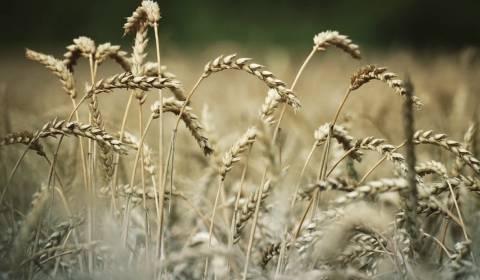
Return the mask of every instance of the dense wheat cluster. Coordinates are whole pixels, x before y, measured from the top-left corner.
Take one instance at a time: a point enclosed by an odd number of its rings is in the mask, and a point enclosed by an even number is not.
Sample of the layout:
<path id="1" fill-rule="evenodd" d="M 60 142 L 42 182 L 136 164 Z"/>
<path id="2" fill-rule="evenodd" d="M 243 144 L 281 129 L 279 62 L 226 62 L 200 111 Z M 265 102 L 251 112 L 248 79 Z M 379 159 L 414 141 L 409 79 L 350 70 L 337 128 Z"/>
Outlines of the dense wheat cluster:
<path id="1" fill-rule="evenodd" d="M 26 103 L 18 110 L 7 104 L 16 102 L 6 87 L 1 87 L 3 124 L 0 142 L 1 167 L 0 210 L 0 279 L 480 279 L 478 264 L 480 257 L 480 168 L 477 121 L 479 99 L 476 95 L 474 51 L 463 52 L 459 63 L 441 61 L 425 66 L 401 54 L 374 65 L 362 62 L 361 48 L 336 30 L 314 34 L 312 46 L 306 46 L 306 60 L 284 64 L 293 69 L 286 69 L 278 62 L 284 55 L 271 56 L 272 68 L 260 64 L 254 59 L 235 54 L 213 56 L 203 67 L 187 59 L 170 60 L 168 67 L 161 59 L 161 26 L 160 8 L 156 2 L 145 0 L 127 19 L 123 27 L 126 45 L 100 44 L 85 36 L 76 37 L 63 55 L 50 55 L 27 49 L 25 55 L 28 60 L 44 67 L 60 81 L 51 92 L 30 91 L 38 97 L 47 96 L 42 109 Z M 183 78 L 170 72 L 183 67 L 190 70 Z M 337 53 L 333 61 L 323 61 L 330 52 Z M 45 89 L 38 78 L 32 88 Z M 41 70 L 33 66 L 28 68 L 36 76 Z M 66 95 L 58 95 L 60 87 Z"/>

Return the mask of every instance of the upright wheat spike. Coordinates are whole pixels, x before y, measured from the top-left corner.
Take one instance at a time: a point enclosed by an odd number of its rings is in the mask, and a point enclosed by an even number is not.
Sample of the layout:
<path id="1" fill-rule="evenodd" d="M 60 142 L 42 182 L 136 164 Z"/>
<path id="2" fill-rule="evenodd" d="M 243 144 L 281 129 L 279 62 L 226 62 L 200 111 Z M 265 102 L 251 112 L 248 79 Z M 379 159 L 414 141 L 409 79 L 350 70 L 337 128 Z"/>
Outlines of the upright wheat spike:
<path id="1" fill-rule="evenodd" d="M 469 125 L 469 126 L 467 130 L 464 135 L 463 144 L 465 147 L 465 149 L 469 150 L 474 151 L 475 142 L 478 130 L 477 124 L 478 123 L 474 122 Z M 462 170 L 464 166 L 464 162 L 458 158 L 457 158 L 455 163 L 454 172 L 455 174 L 459 174 Z M 473 156 L 473 151 L 472 154 Z"/>
<path id="2" fill-rule="evenodd" d="M 257 135 L 257 131 L 255 127 L 250 127 L 245 133 L 225 154 L 222 161 L 222 165 L 219 171 L 221 180 L 225 180 L 226 175 L 232 168 L 234 163 L 240 160 L 241 154 L 247 150 L 254 142 Z"/>
<path id="3" fill-rule="evenodd" d="M 224 191 L 223 188 L 225 180 L 227 173 L 231 170 L 234 163 L 240 161 L 240 156 L 252 146 L 257 136 L 257 131 L 255 127 L 250 127 L 225 154 L 222 160 L 222 164 L 219 170 L 219 184 L 216 195 L 213 207 L 209 230 L 209 237 L 208 246 L 210 249 L 212 242 L 213 232 L 216 213 L 217 207 L 219 202 L 220 194 Z M 205 266 L 204 277 L 208 275 L 209 261 L 208 256 L 205 262 Z M 225 210 L 224 214 L 227 224 L 228 220 L 226 213 L 226 209 Z"/>

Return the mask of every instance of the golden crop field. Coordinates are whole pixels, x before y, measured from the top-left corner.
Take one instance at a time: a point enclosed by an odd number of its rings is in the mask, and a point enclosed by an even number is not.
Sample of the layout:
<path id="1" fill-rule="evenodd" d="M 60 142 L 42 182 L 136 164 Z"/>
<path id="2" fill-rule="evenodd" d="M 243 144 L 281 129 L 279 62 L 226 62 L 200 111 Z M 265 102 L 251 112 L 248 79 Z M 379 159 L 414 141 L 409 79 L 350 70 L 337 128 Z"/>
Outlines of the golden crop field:
<path id="1" fill-rule="evenodd" d="M 319 31 L 304 48 L 304 55 L 292 54 L 280 48 L 247 54 L 241 46 L 212 43 L 211 48 L 193 55 L 174 50 L 162 55 L 169 45 L 162 43 L 160 8 L 156 2 L 146 0 L 125 20 L 123 46 L 84 36 L 74 38 L 63 52 L 50 53 L 36 46 L 27 46 L 24 58 L 1 54 L 0 81 L 1 118 L 0 135 L 0 279 L 480 279 L 478 264 L 480 257 L 480 153 L 478 126 L 479 117 L 478 52 L 474 47 L 455 52 L 418 53 L 407 50 L 378 52 L 358 46 L 353 38 L 336 31 Z"/>

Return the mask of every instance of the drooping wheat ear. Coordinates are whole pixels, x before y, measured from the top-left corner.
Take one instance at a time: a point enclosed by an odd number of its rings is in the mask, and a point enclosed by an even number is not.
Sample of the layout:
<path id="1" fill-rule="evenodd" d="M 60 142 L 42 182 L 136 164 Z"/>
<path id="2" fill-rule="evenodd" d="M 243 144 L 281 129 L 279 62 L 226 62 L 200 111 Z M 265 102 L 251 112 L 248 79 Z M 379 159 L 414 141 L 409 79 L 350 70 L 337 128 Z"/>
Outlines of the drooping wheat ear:
<path id="1" fill-rule="evenodd" d="M 389 144 L 385 144 L 385 140 L 372 137 L 366 137 L 366 138 L 359 140 L 355 145 L 357 148 L 366 150 L 375 151 L 386 157 L 387 160 L 391 161 L 394 165 L 396 170 L 403 176 L 407 173 L 407 168 L 405 163 L 405 159 L 403 155 L 395 152 L 396 147 Z"/>
<path id="2" fill-rule="evenodd" d="M 404 178 L 399 178 L 389 179 L 385 178 L 380 180 L 376 181 L 369 182 L 364 185 L 356 187 L 353 191 L 349 192 L 344 196 L 340 197 L 335 200 L 335 204 L 342 205 L 367 196 L 372 196 L 381 193 L 387 192 L 398 191 L 403 189 L 407 187 L 407 182 Z"/>
<path id="3" fill-rule="evenodd" d="M 274 114 L 280 103 L 284 102 L 284 100 L 281 95 L 279 95 L 276 89 L 270 88 L 268 91 L 267 95 L 263 104 L 262 105 L 260 112 L 260 117 L 262 121 L 269 125 L 271 125 L 275 123 Z"/>
<path id="4" fill-rule="evenodd" d="M 414 134 L 414 138 L 413 140 L 415 144 L 430 144 L 442 147 L 452 153 L 457 157 L 463 161 L 473 169 L 475 173 L 480 174 L 480 161 L 473 156 L 471 152 L 466 149 L 464 145 L 457 141 L 449 140 L 446 134 L 436 134 L 430 130 L 426 131 L 420 130 Z"/>
<path id="5" fill-rule="evenodd" d="M 79 37 L 74 39 L 72 44 L 66 47 L 67 51 L 63 56 L 64 57 L 63 62 L 69 71 L 73 72 L 73 69 L 76 64 L 78 60 L 81 56 L 88 58 L 92 55 L 95 55 L 96 51 L 96 46 L 93 40 L 89 38 L 84 36 Z"/>
<path id="6" fill-rule="evenodd" d="M 353 91 L 356 90 L 365 84 L 372 80 L 379 80 L 385 83 L 397 93 L 405 97 L 406 95 L 406 89 L 403 81 L 397 78 L 397 74 L 387 71 L 387 68 L 383 67 L 378 67 L 374 65 L 368 65 L 359 69 L 351 78 L 350 84 L 349 91 Z M 417 108 L 421 108 L 423 105 L 418 97 L 412 96 L 413 103 Z"/>
<path id="7" fill-rule="evenodd" d="M 48 237 L 42 247 L 41 251 L 46 252 L 43 254 L 39 255 L 38 260 L 38 261 L 42 261 L 47 259 L 55 254 L 59 245 L 63 241 L 67 234 L 72 229 L 74 225 L 73 226 L 72 222 L 68 221 L 69 222 L 63 222 L 55 226 L 55 231 L 51 234 Z"/>
<path id="8" fill-rule="evenodd" d="M 387 241 L 384 239 L 379 239 L 372 234 L 361 232 L 359 232 L 352 237 L 349 241 L 349 243 L 340 255 L 336 257 L 334 264 L 344 266 L 353 267 L 362 271 L 365 271 L 367 275 L 372 276 L 377 274 L 377 270 L 378 260 L 385 254 L 394 254 L 388 250 L 384 251 L 387 246 Z"/>
<path id="9" fill-rule="evenodd" d="M 177 79 L 176 75 L 168 71 L 166 66 L 162 64 L 161 69 L 160 78 L 166 78 L 170 79 L 179 85 L 178 86 L 177 88 L 172 88 L 170 89 L 175 98 L 181 101 L 185 101 L 186 100 L 185 91 L 181 82 Z M 144 63 L 144 76 L 153 76 L 157 77 L 158 75 L 158 64 L 155 62 L 148 62 Z"/>
<path id="10" fill-rule="evenodd" d="M 448 177 L 447 169 L 446 169 L 445 165 L 440 162 L 433 160 L 428 160 L 430 161 L 423 162 L 419 164 L 415 167 L 416 171 L 416 172 L 419 176 L 424 177 L 425 175 L 434 174 L 444 178 Z"/>
<path id="11" fill-rule="evenodd" d="M 137 7 L 137 9 L 133 12 L 132 16 L 128 17 L 126 22 L 123 27 L 124 31 L 124 35 L 129 34 L 127 33 L 135 32 L 143 27 L 148 24 L 151 25 L 155 24 L 160 18 L 160 11 L 159 7 L 157 3 L 152 1 L 147 0 L 142 2 L 141 6 Z"/>
<path id="12" fill-rule="evenodd" d="M 286 84 L 275 76 L 271 71 L 263 70 L 264 66 L 254 63 L 250 63 L 251 59 L 249 58 L 237 58 L 237 54 L 232 54 L 226 56 L 222 55 L 207 63 L 204 68 L 203 78 L 207 77 L 213 73 L 229 69 L 242 70 L 257 77 L 264 82 L 265 82 L 268 87 L 276 89 L 278 93 L 285 101 L 288 104 L 297 110 L 301 106 L 299 101 L 294 92 L 287 88 Z"/>
<path id="13" fill-rule="evenodd" d="M 143 198 L 144 193 L 146 199 L 151 200 L 158 199 L 159 194 L 154 188 L 153 186 L 149 186 L 145 188 L 145 192 L 141 185 L 134 185 L 133 187 L 128 184 L 123 185 L 117 185 L 115 193 L 120 196 L 129 197 L 132 199 L 132 202 L 141 202 Z M 101 195 L 106 196 L 111 194 L 111 187 L 102 187 L 99 191 Z M 168 190 L 165 190 L 165 194 L 169 195 L 171 194 L 175 196 L 180 197 L 184 197 L 184 194 L 174 189 L 172 193 Z M 169 198 L 169 196 L 165 196 L 165 200 Z"/>
<path id="14" fill-rule="evenodd" d="M 418 187 L 419 192 L 419 196 L 418 198 L 422 200 L 426 200 L 430 199 L 431 196 L 437 196 L 443 193 L 444 192 L 449 191 L 449 187 L 450 185 L 453 189 L 454 188 L 460 185 L 461 181 L 461 179 L 457 178 L 444 178 L 444 181 L 440 182 L 441 183 L 425 184 L 419 184 Z M 476 190 L 471 190 L 474 191 Z"/>
<path id="15" fill-rule="evenodd" d="M 35 136 L 32 132 L 26 131 L 22 131 L 20 132 L 16 132 L 8 134 L 0 139 L 0 147 L 3 146 L 11 145 L 16 144 L 23 144 L 29 146 L 30 149 L 36 151 L 40 156 L 44 156 L 47 154 L 45 154 L 43 146 L 38 142 L 38 140 L 39 139 L 35 140 Z M 31 141 L 34 140 L 33 144 Z"/>
<path id="16" fill-rule="evenodd" d="M 331 138 L 332 137 L 337 140 L 338 143 L 342 146 L 345 151 L 349 151 L 350 149 L 354 148 L 355 144 L 355 139 L 349 135 L 346 129 L 343 126 L 335 124 L 332 130 Z M 321 145 L 327 141 L 331 125 L 331 123 L 326 123 L 318 128 L 314 133 L 314 137 L 316 141 L 317 146 Z M 360 162 L 362 157 L 363 153 L 357 149 L 350 152 L 350 157 Z"/>
<path id="17" fill-rule="evenodd" d="M 474 123 L 471 123 L 464 135 L 463 144 L 467 150 L 474 151 L 474 144 L 476 137 L 478 131 L 476 122 L 472 122 Z M 456 160 L 454 171 L 456 174 L 460 173 L 464 166 L 464 162 L 458 158 Z"/>
<path id="18" fill-rule="evenodd" d="M 306 187 L 299 192 L 297 199 L 304 200 L 311 198 L 315 190 L 319 189 L 320 192 L 324 191 L 328 191 L 335 190 L 349 192 L 354 190 L 355 186 L 349 185 L 347 181 L 341 178 L 329 178 L 324 181 L 320 181 L 311 184 Z"/>
<path id="19" fill-rule="evenodd" d="M 120 50 L 120 46 L 116 45 L 112 45 L 108 42 L 103 44 L 98 45 L 95 54 L 95 62 L 99 65 L 104 62 L 108 58 L 110 58 L 116 62 L 121 66 L 124 71 L 131 71 L 131 63 L 130 58 L 128 58 L 127 52 Z"/>
<path id="20" fill-rule="evenodd" d="M 459 177 L 458 177 L 461 181 L 469 190 L 473 192 L 480 193 L 480 182 L 479 180 L 469 176 L 459 175 Z"/>
<path id="21" fill-rule="evenodd" d="M 313 40 L 314 44 L 314 48 L 319 51 L 325 51 L 327 47 L 332 45 L 341 49 L 352 56 L 352 57 L 356 59 L 360 59 L 361 57 L 360 53 L 359 46 L 353 43 L 347 36 L 339 34 L 337 31 L 324 31 L 314 36 Z"/>
<path id="22" fill-rule="evenodd" d="M 181 118 L 185 125 L 190 131 L 192 135 L 195 139 L 205 155 L 210 155 L 213 151 L 213 149 L 208 141 L 208 139 L 203 130 L 203 126 L 196 115 L 191 112 L 192 111 L 191 107 L 187 106 L 183 112 Z M 174 98 L 163 98 L 163 112 L 170 112 L 177 115 L 180 114 L 181 109 L 185 102 L 177 100 Z M 160 102 L 156 101 L 151 107 L 152 113 L 154 114 L 153 118 L 158 118 L 160 111 Z"/>
<path id="23" fill-rule="evenodd" d="M 144 0 L 141 5 L 143 8 L 146 14 L 146 18 L 147 22 L 150 26 L 152 26 L 159 21 L 161 17 L 160 14 L 160 10 L 159 6 L 156 2 L 149 0 Z"/>
<path id="24" fill-rule="evenodd" d="M 110 92 L 115 89 L 140 89 L 146 91 L 153 88 L 163 89 L 164 88 L 170 89 L 172 90 L 180 88 L 180 86 L 177 81 L 167 78 L 148 77 L 142 76 L 136 77 L 128 72 L 124 72 L 99 81 L 92 87 L 91 85 L 87 90 L 88 95 L 97 94 L 99 93 Z"/>
<path id="25" fill-rule="evenodd" d="M 48 69 L 52 71 L 60 80 L 63 86 L 63 88 L 66 92 L 71 98 L 75 98 L 76 96 L 74 79 L 72 73 L 68 69 L 65 64 L 60 61 L 56 59 L 52 56 L 33 51 L 29 49 L 26 49 L 26 57 L 31 60 L 38 62 L 43 65 Z"/>
<path id="26" fill-rule="evenodd" d="M 252 217 L 255 212 L 256 206 L 258 199 L 258 193 L 251 193 L 248 198 L 248 199 L 244 201 L 243 205 L 242 205 L 240 213 L 236 215 L 236 219 L 234 227 L 233 242 L 235 245 L 240 240 L 241 234 L 243 229 L 247 223 Z M 267 180 L 263 186 L 263 191 L 260 203 L 261 203 L 269 196 L 271 185 L 271 181 Z"/>
<path id="27" fill-rule="evenodd" d="M 232 168 L 234 163 L 240 160 L 242 153 L 252 146 L 257 136 L 257 129 L 254 127 L 249 128 L 225 154 L 222 161 L 222 164 L 219 171 L 220 176 L 222 181 L 224 180 L 227 174 Z"/>
<path id="28" fill-rule="evenodd" d="M 263 250 L 262 257 L 260 264 L 263 268 L 265 268 L 272 258 L 273 259 L 276 255 L 277 257 L 280 253 L 282 243 L 280 242 L 275 242 L 277 243 L 272 243 L 268 245 L 268 247 Z M 287 249 L 290 247 L 290 243 L 286 243 Z"/>
<path id="29" fill-rule="evenodd" d="M 55 137 L 61 135 L 70 136 L 68 135 L 83 137 L 88 138 L 95 141 L 100 142 L 112 148 L 115 152 L 120 153 L 124 153 L 125 149 L 123 143 L 103 130 L 99 128 L 93 126 L 89 124 L 83 124 L 76 122 L 67 122 L 64 120 L 56 120 L 56 119 L 45 124 L 36 134 L 38 138 Z"/>
<path id="30" fill-rule="evenodd" d="M 145 26 L 146 14 L 145 9 L 141 6 L 139 6 L 133 13 L 130 17 L 127 17 L 127 22 L 125 23 L 123 27 L 124 31 L 124 35 L 128 34 L 129 33 L 135 32 L 144 26 Z"/>

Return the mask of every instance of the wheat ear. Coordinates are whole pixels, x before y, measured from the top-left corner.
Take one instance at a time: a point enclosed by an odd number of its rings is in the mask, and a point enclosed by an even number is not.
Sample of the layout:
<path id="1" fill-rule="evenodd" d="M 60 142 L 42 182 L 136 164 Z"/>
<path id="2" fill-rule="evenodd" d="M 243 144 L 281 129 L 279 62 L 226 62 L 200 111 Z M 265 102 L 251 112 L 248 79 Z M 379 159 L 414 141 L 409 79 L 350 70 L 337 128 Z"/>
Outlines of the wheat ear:
<path id="1" fill-rule="evenodd" d="M 31 60 L 38 62 L 43 65 L 59 78 L 63 86 L 63 88 L 66 92 L 71 98 L 75 98 L 76 96 L 74 79 L 72 73 L 68 69 L 66 65 L 60 61 L 54 58 L 53 56 L 47 55 L 27 49 L 26 52 L 26 57 Z"/>

